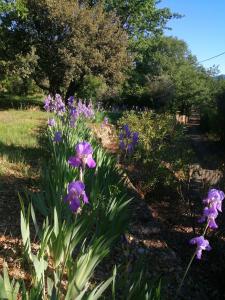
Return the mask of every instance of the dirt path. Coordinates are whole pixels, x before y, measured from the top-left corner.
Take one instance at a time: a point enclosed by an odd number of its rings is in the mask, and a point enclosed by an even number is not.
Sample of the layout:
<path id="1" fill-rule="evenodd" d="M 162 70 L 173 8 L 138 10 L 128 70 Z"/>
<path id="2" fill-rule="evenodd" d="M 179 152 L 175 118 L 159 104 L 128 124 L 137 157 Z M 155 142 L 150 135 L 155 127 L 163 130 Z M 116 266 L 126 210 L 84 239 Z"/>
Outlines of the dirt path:
<path id="1" fill-rule="evenodd" d="M 191 141 L 194 151 L 196 155 L 196 162 L 193 166 L 194 174 L 194 180 L 205 182 L 206 185 L 211 186 L 215 186 L 219 185 L 223 175 L 221 168 L 222 161 L 224 157 L 223 149 L 221 147 L 218 141 L 211 141 L 201 132 L 200 127 L 200 117 L 198 113 L 193 113 L 189 121 L 188 128 L 188 136 Z"/>

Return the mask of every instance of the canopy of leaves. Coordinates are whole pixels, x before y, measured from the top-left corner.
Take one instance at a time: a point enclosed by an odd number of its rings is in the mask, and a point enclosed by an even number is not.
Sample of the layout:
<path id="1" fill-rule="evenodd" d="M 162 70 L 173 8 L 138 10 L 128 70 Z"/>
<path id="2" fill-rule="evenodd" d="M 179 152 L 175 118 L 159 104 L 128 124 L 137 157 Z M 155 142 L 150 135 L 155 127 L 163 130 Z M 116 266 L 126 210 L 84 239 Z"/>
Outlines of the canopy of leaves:
<path id="1" fill-rule="evenodd" d="M 105 13 L 101 4 L 92 7 L 81 5 L 77 1 L 69 0 L 61 0 L 57 1 L 49 0 L 42 0 L 38 1 L 30 0 L 24 0 L 27 12 L 26 18 L 19 17 L 12 9 L 9 13 L 1 14 L 1 20 L 3 27 L 1 34 L 4 38 L 4 43 L 1 45 L 0 50 L 11 57 L 4 57 L 9 60 L 16 54 L 23 55 L 29 53 L 32 48 L 36 56 L 36 62 L 33 67 L 32 74 L 37 84 L 43 88 L 52 92 L 65 92 L 69 86 L 72 94 L 79 85 L 85 75 L 101 75 L 105 82 L 112 86 L 116 86 L 124 80 L 124 70 L 129 64 L 131 60 L 127 51 L 128 38 L 125 32 L 121 27 L 118 17 L 113 13 Z M 16 42 L 19 44 L 19 49 L 11 44 Z M 7 43 L 8 51 L 5 48 Z"/>
<path id="2" fill-rule="evenodd" d="M 145 45 L 142 58 L 136 64 L 136 68 L 127 88 L 128 93 L 135 93 L 145 101 L 145 105 L 152 106 L 156 108 L 163 106 L 175 110 L 179 110 L 188 113 L 193 103 L 198 104 L 210 98 L 211 94 L 210 86 L 211 78 L 204 68 L 199 66 L 196 58 L 190 52 L 187 45 L 184 41 L 171 37 L 162 37 L 149 38 Z"/>
<path id="3" fill-rule="evenodd" d="M 88 3 L 91 6 L 95 6 L 98 2 L 103 2 L 105 7 L 105 11 L 115 11 L 120 18 L 123 27 L 128 31 L 129 35 L 138 38 L 139 34 L 145 37 L 152 36 L 158 34 L 162 34 L 163 30 L 165 27 L 169 19 L 180 16 L 179 14 L 175 14 L 171 12 L 169 8 L 158 8 L 157 5 L 162 1 L 150 0 L 128 0 L 105 0 L 101 1 L 97 0 L 85 0 L 80 2 Z"/>

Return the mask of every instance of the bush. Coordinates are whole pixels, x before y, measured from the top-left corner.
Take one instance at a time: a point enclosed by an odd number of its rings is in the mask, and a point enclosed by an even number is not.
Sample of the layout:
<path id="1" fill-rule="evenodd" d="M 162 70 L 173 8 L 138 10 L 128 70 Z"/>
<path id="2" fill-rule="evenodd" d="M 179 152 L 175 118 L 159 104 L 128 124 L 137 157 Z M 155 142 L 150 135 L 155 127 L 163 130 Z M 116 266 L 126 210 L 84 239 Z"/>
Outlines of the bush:
<path id="1" fill-rule="evenodd" d="M 29 94 L 38 93 L 36 92 L 41 92 L 40 88 L 38 88 L 34 82 L 29 78 L 23 78 L 16 76 L 12 76 L 9 78 L 5 79 L 5 80 L 0 82 L 0 92 L 6 92 L 10 94 L 15 95 L 23 96 Z"/>
<path id="2" fill-rule="evenodd" d="M 137 148 L 133 155 L 137 171 L 142 190 L 145 194 L 160 185 L 167 186 L 175 184 L 179 179 L 176 175 L 178 171 L 185 176 L 188 165 L 192 156 L 192 152 L 184 135 L 184 129 L 181 125 L 177 124 L 174 116 L 167 114 L 159 114 L 149 111 L 138 113 L 133 111 L 124 113 L 123 117 L 119 120 L 118 125 L 120 126 L 128 124 L 132 132 L 139 132 L 139 143 Z"/>
<path id="3" fill-rule="evenodd" d="M 200 129 L 201 127 L 202 132 L 207 133 L 213 132 L 214 133 L 218 133 L 219 128 L 218 127 L 218 112 L 214 108 L 206 107 L 208 108 L 203 108 L 201 112 Z"/>
<path id="4" fill-rule="evenodd" d="M 78 93 L 78 94 L 81 98 L 92 99 L 95 103 L 97 100 L 101 100 L 106 93 L 108 88 L 106 83 L 103 77 L 100 76 L 88 75 L 84 77 L 84 80 L 80 90 Z"/>

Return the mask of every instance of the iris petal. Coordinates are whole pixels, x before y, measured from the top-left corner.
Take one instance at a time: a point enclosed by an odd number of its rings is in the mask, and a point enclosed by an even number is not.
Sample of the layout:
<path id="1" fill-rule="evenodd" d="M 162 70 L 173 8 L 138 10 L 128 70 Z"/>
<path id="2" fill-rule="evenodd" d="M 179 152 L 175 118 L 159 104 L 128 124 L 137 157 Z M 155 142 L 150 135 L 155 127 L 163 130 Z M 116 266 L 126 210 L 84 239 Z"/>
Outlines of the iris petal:
<path id="1" fill-rule="evenodd" d="M 77 167 L 81 166 L 82 162 L 81 159 L 75 156 L 72 156 L 74 157 L 70 157 L 68 160 L 68 162 L 71 166 L 75 167 Z"/>
<path id="2" fill-rule="evenodd" d="M 95 168 L 96 167 L 96 163 L 92 157 L 93 156 L 91 156 L 87 158 L 87 162 L 86 162 L 89 168 Z"/>

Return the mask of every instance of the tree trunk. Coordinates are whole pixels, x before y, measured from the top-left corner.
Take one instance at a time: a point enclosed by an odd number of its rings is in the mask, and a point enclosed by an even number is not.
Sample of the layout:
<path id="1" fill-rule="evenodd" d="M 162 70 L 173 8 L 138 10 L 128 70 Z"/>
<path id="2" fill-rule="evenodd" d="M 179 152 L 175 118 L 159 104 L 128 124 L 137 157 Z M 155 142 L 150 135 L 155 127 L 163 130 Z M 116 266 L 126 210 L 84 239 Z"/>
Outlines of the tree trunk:
<path id="1" fill-rule="evenodd" d="M 68 100 L 70 96 L 74 96 L 76 89 L 76 81 L 74 80 L 72 81 L 71 81 L 68 88 L 67 89 L 65 97 L 65 101 L 66 105 L 68 104 Z"/>
<path id="2" fill-rule="evenodd" d="M 79 80 L 72 80 L 69 85 L 67 89 L 65 97 L 65 101 L 66 105 L 68 104 L 68 100 L 70 96 L 74 96 L 75 93 L 79 91 L 80 87 L 82 86 L 83 80 L 85 75 L 84 74 L 80 76 Z"/>

